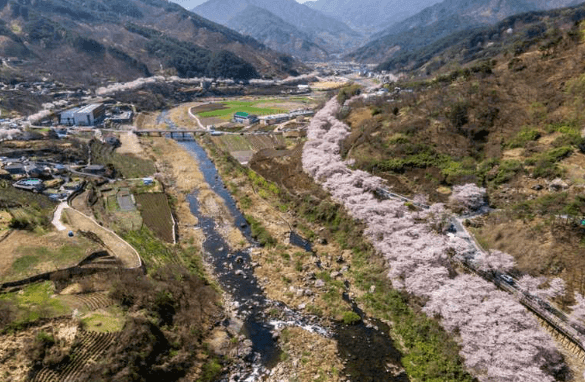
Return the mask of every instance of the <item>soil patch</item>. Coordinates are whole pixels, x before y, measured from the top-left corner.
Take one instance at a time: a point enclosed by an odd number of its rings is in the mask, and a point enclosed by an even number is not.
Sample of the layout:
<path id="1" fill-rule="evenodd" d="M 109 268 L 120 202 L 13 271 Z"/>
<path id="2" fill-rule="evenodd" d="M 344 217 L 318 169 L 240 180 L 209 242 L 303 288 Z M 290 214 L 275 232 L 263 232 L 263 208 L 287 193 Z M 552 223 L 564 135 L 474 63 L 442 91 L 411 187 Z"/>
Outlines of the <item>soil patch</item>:
<path id="1" fill-rule="evenodd" d="M 122 154 L 131 154 L 136 155 L 142 157 L 144 156 L 144 152 L 140 144 L 138 137 L 132 131 L 128 131 L 128 133 L 122 134 L 121 133 L 120 138 L 121 146 L 117 149 L 117 153 Z"/>

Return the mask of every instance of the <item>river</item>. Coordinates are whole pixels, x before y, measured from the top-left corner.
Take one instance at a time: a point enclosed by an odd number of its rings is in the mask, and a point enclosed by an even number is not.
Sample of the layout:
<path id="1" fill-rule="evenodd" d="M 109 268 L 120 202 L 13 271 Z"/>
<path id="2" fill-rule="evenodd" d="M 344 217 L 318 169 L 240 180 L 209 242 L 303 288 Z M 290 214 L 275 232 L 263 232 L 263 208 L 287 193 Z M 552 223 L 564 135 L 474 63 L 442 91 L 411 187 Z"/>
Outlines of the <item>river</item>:
<path id="1" fill-rule="evenodd" d="M 320 327 L 318 318 L 289 308 L 283 303 L 267 299 L 254 274 L 250 254 L 259 245 L 252 239 L 249 225 L 219 175 L 217 169 L 204 150 L 196 141 L 188 140 L 179 142 L 197 161 L 206 181 L 211 189 L 222 198 L 232 216 L 235 226 L 239 228 L 250 245 L 246 250 L 233 251 L 219 232 L 214 218 L 201 213 L 196 191 L 188 196 L 191 211 L 199 221 L 199 227 L 204 232 L 206 239 L 203 246 L 207 262 L 212 265 L 219 283 L 228 294 L 236 314 L 234 318 L 243 322 L 242 332 L 252 342 L 251 351 L 245 359 L 247 366 L 244 371 L 238 370 L 240 380 L 249 381 L 262 381 L 268 378 L 271 368 L 278 363 L 281 351 L 273 334 L 284 327 L 295 326 L 337 340 L 339 355 L 346 365 L 344 373 L 349 381 L 370 382 L 378 381 L 403 382 L 409 380 L 401 369 L 401 355 L 395 348 L 389 334 L 389 329 L 385 324 L 369 318 L 353 304 L 354 310 L 363 320 L 355 325 L 336 324 L 328 328 Z M 299 237 L 292 241 L 307 251 L 311 250 L 310 243 Z M 159 118 L 173 129 L 177 127 L 163 113 Z M 278 319 L 268 312 L 275 309 L 279 311 Z M 224 326 L 229 326 L 233 323 L 225 321 Z"/>

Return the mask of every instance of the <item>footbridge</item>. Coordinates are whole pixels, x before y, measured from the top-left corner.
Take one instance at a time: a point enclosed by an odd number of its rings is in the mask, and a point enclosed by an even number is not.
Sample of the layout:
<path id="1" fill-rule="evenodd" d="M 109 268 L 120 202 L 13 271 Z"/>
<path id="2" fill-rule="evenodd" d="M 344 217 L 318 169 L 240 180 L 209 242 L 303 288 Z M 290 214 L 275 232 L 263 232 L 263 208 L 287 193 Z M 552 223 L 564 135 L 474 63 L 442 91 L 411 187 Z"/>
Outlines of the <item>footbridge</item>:
<path id="1" fill-rule="evenodd" d="M 208 134 L 213 133 L 208 130 L 194 129 L 191 130 L 131 130 L 135 135 L 140 136 L 156 136 L 160 137 L 165 136 L 169 136 L 172 138 L 185 138 L 190 136 L 194 136 Z"/>

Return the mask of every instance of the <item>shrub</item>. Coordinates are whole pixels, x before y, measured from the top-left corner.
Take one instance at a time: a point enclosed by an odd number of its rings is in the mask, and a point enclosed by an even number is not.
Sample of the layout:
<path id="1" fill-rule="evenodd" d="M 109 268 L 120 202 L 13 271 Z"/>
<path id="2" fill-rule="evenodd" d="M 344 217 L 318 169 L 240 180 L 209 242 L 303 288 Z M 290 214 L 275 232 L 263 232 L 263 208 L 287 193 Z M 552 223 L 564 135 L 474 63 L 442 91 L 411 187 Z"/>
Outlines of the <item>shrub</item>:
<path id="1" fill-rule="evenodd" d="M 497 173 L 492 181 L 497 185 L 501 184 L 506 183 L 514 178 L 516 174 L 524 170 L 522 163 L 516 160 L 505 160 L 500 163 Z"/>
<path id="2" fill-rule="evenodd" d="M 264 227 L 261 222 L 257 220 L 253 217 L 249 215 L 244 216 L 250 225 L 252 237 L 258 241 L 262 246 L 266 246 L 270 247 L 275 245 L 276 241 Z"/>
<path id="3" fill-rule="evenodd" d="M 468 107 L 467 103 L 463 102 L 458 102 L 451 107 L 447 114 L 447 117 L 453 126 L 457 128 L 460 128 L 469 122 L 468 111 Z"/>
<path id="4" fill-rule="evenodd" d="M 356 84 L 352 84 L 344 87 L 339 91 L 337 98 L 338 102 L 342 105 L 349 99 L 356 95 L 359 95 L 361 92 L 361 88 L 360 86 Z"/>
<path id="5" fill-rule="evenodd" d="M 523 147 L 529 142 L 534 141 L 540 138 L 541 134 L 539 130 L 532 128 L 525 127 L 507 144 L 508 148 L 516 148 Z"/>
<path id="6" fill-rule="evenodd" d="M 344 324 L 348 325 L 352 325 L 356 324 L 361 321 L 361 317 L 356 313 L 352 311 L 348 311 L 343 313 L 343 320 Z"/>

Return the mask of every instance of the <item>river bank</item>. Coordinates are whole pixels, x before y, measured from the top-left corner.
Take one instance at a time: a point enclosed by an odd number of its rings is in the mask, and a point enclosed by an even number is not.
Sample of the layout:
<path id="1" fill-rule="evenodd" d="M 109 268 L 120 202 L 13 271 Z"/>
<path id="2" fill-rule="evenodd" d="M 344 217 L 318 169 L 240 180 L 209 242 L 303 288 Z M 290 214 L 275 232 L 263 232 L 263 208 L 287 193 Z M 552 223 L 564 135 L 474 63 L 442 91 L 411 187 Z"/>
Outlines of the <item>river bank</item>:
<path id="1" fill-rule="evenodd" d="M 299 229 L 307 234 L 322 231 L 322 227 L 299 220 L 294 210 L 276 202 L 279 189 L 253 173 L 232 163 L 229 158 L 216 151 L 207 141 L 205 147 L 214 160 L 222 176 L 226 178 L 228 187 L 251 223 L 253 232 L 260 241 L 266 244 L 264 248 L 252 251 L 251 258 L 255 274 L 267 297 L 295 308 L 300 312 L 318 317 L 321 325 L 330 329 L 336 344 L 336 356 L 343 364 L 342 378 L 358 381 L 403 381 L 408 380 L 400 363 L 401 355 L 395 348 L 389 333 L 389 327 L 382 322 L 370 318 L 353 304 L 355 296 L 363 296 L 364 292 L 356 288 L 350 271 L 353 255 L 349 249 L 344 249 L 334 240 L 320 239 L 311 253 L 290 243 L 290 232 Z M 339 370 L 328 361 L 322 363 L 320 369 L 327 364 L 328 378 L 339 375 Z M 283 359 L 277 367 L 295 370 L 298 365 L 291 360 Z M 281 347 L 286 350 L 287 344 L 280 339 Z M 308 354 L 312 354 L 313 347 L 303 350 Z M 313 374 L 313 378 L 319 379 L 319 374 Z"/>

